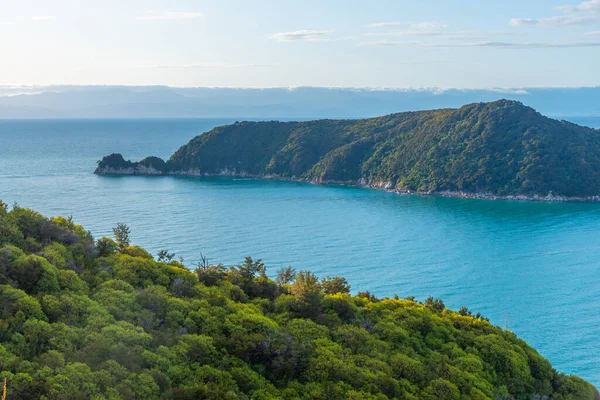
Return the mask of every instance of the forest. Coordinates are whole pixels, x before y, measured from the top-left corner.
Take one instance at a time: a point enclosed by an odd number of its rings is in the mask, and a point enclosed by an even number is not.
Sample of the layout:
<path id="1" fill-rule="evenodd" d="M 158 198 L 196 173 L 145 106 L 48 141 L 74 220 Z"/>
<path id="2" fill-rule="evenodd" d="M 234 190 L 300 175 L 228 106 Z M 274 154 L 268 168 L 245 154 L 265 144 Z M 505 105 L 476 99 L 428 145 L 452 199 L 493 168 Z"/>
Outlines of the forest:
<path id="1" fill-rule="evenodd" d="M 399 113 L 376 118 L 356 120 L 327 120 L 296 122 L 241 122 L 216 128 L 193 139 L 173 154 L 166 162 L 156 157 L 149 157 L 137 163 L 127 161 L 119 154 L 108 155 L 98 163 L 96 174 L 123 173 L 149 175 L 231 175 L 308 181 L 318 183 L 336 183 L 383 187 L 389 190 L 426 194 L 456 192 L 496 196 L 557 196 L 582 199 L 600 196 L 600 132 L 564 121 L 550 119 L 519 102 L 501 100 L 496 102 L 472 104 L 455 109 Z"/>
<path id="2" fill-rule="evenodd" d="M 165 249 L 154 256 L 130 242 L 130 230 L 123 222 L 115 225 L 113 238 L 95 238 L 85 228 L 66 217 L 50 218 L 16 204 L 10 207 L 0 201 L 0 382 L 6 382 L 6 399 L 349 399 L 600 399 L 597 390 L 583 379 L 558 372 L 544 358 L 513 333 L 491 324 L 487 319 L 463 306 L 458 312 L 446 308 L 442 300 L 430 298 L 420 300 L 402 295 L 381 299 L 371 292 L 353 292 L 343 277 L 318 277 L 309 271 L 287 267 L 269 275 L 263 262 L 248 257 L 240 265 L 228 267 L 211 263 L 199 251 L 199 262 L 187 262 Z"/>

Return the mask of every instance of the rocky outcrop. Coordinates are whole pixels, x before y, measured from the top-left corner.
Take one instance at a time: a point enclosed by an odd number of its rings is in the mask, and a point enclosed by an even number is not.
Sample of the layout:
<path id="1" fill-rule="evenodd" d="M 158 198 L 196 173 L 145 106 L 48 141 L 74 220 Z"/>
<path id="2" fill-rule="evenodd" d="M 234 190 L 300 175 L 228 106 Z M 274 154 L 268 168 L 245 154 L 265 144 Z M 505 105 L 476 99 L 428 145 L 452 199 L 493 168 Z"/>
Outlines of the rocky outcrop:
<path id="1" fill-rule="evenodd" d="M 138 175 L 149 176 L 164 175 L 165 171 L 165 162 L 161 159 L 157 157 L 149 157 L 139 162 L 126 161 L 121 154 L 115 153 L 105 157 L 99 162 L 94 174 L 103 175 Z"/>
<path id="2" fill-rule="evenodd" d="M 139 164 L 133 167 L 120 167 L 104 166 L 102 167 L 98 166 L 94 172 L 94 174 L 101 175 L 134 175 L 151 176 L 164 175 L 164 172 L 156 169 L 152 167 L 147 167 L 143 165 Z"/>

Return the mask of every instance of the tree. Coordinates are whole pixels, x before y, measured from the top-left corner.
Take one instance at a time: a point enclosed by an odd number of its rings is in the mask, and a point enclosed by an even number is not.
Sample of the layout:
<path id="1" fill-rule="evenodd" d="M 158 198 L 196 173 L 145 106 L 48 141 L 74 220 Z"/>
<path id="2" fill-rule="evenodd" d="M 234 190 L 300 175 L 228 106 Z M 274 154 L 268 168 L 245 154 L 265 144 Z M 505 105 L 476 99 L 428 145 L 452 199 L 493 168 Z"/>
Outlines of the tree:
<path id="1" fill-rule="evenodd" d="M 317 275 L 309 271 L 300 271 L 295 281 L 291 286 L 291 293 L 295 296 L 299 315 L 304 317 L 315 318 L 321 313 L 321 301 L 323 296 Z"/>
<path id="2" fill-rule="evenodd" d="M 368 299 L 371 302 L 377 302 L 380 300 L 373 294 L 369 292 L 371 291 L 360 291 L 357 293 L 357 297 L 362 298 Z"/>
<path id="3" fill-rule="evenodd" d="M 210 265 L 207 257 L 201 251 L 200 254 L 200 262 L 199 260 L 196 264 L 197 268 L 200 268 L 206 270 L 209 266 Z"/>
<path id="4" fill-rule="evenodd" d="M 259 259 L 255 261 L 250 257 L 246 257 L 243 264 L 238 265 L 236 269 L 244 280 L 249 281 L 253 279 L 258 275 L 265 275 L 266 271 L 264 263 Z"/>
<path id="5" fill-rule="evenodd" d="M 30 238 L 37 240 L 42 239 L 41 230 L 44 223 L 48 221 L 46 217 L 37 212 L 30 209 L 15 206 L 8 215 L 9 215 L 9 219 L 22 233 L 24 238 Z"/>
<path id="6" fill-rule="evenodd" d="M 175 255 L 174 253 L 170 253 L 166 250 L 163 249 L 158 252 L 157 260 L 160 262 L 163 262 L 167 263 L 171 262 Z"/>
<path id="7" fill-rule="evenodd" d="M 56 267 L 48 262 L 48 260 L 42 257 L 34 255 L 24 255 L 15 260 L 9 267 L 7 276 L 17 283 L 19 287 L 28 293 L 36 293 L 42 291 L 51 292 L 59 290 L 58 275 L 58 271 Z"/>
<path id="8" fill-rule="evenodd" d="M 96 248 L 98 257 L 104 257 L 109 256 L 115 253 L 118 247 L 114 240 L 106 237 L 101 237 L 103 238 L 98 239 L 96 243 Z"/>
<path id="9" fill-rule="evenodd" d="M 282 268 L 278 271 L 276 279 L 276 283 L 281 286 L 285 284 L 291 284 L 295 280 L 297 276 L 297 272 L 295 268 L 290 267 L 289 265 L 287 268 Z"/>
<path id="10" fill-rule="evenodd" d="M 18 244 L 23 241 L 23 235 L 19 228 L 7 218 L 3 216 L 0 209 L 0 245 L 7 243 L 13 243 Z"/>
<path id="11" fill-rule="evenodd" d="M 122 251 L 130 245 L 130 229 L 127 225 L 122 223 L 118 223 L 116 227 L 113 230 L 114 236 L 118 246 L 121 251 Z"/>
<path id="12" fill-rule="evenodd" d="M 350 286 L 346 279 L 342 277 L 329 277 L 329 276 L 321 280 L 321 286 L 324 293 L 329 295 L 339 293 L 350 293 Z"/>
<path id="13" fill-rule="evenodd" d="M 425 304 L 425 306 L 429 308 L 436 313 L 440 313 L 445 309 L 445 305 L 443 301 L 439 299 L 435 299 L 431 296 L 429 296 L 426 300 L 424 304 Z"/>
<path id="14" fill-rule="evenodd" d="M 227 275 L 227 277 L 231 283 L 240 287 L 246 294 L 252 298 L 258 297 L 262 297 L 266 292 L 270 292 L 274 295 L 277 290 L 275 283 L 269 280 L 266 274 L 266 269 L 264 263 L 259 259 L 255 261 L 250 257 L 246 257 L 244 263 L 230 269 Z"/>
<path id="15" fill-rule="evenodd" d="M 432 381 L 429 386 L 425 389 L 424 393 L 424 398 L 434 400 L 458 400 L 460 397 L 460 392 L 456 385 L 448 381 L 441 378 L 439 378 Z"/>
<path id="16" fill-rule="evenodd" d="M 195 273 L 197 277 L 199 282 L 207 286 L 215 286 L 219 284 L 227 274 L 227 270 L 225 266 L 220 264 L 215 266 L 207 266 L 203 268 L 199 267 L 195 269 L 194 273 Z"/>

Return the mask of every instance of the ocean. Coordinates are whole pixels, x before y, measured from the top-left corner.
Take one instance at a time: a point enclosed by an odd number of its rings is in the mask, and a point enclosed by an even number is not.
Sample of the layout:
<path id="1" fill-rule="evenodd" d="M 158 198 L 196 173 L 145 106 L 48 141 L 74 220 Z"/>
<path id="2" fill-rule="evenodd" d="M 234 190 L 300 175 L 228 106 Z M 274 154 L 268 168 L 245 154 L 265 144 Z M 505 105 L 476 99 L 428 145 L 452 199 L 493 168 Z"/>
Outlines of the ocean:
<path id="1" fill-rule="evenodd" d="M 553 363 L 560 372 L 577 374 L 600 386 L 600 346 L 600 307 L 597 302 L 600 294 L 600 203 L 537 203 L 439 198 L 392 194 L 377 190 L 287 182 L 221 178 L 145 177 L 113 177 L 92 175 L 97 160 L 115 151 L 134 161 L 153 154 L 165 159 L 194 136 L 235 119 L 180 119 L 176 120 L 0 120 L 0 200 L 32 208 L 50 216 L 71 215 L 98 237 L 111 234 L 111 228 L 121 221 L 131 226 L 133 242 L 156 254 L 162 248 L 178 254 L 191 269 L 203 253 L 212 263 L 237 264 L 247 256 L 263 259 L 271 275 L 284 266 L 311 270 L 320 276 L 346 276 L 354 292 L 367 290 L 378 296 L 416 296 L 420 301 L 431 295 L 441 299 L 453 310 L 465 305 L 489 318 L 492 323 L 514 331 Z M 571 118 L 575 122 L 600 128 L 600 118 Z"/>

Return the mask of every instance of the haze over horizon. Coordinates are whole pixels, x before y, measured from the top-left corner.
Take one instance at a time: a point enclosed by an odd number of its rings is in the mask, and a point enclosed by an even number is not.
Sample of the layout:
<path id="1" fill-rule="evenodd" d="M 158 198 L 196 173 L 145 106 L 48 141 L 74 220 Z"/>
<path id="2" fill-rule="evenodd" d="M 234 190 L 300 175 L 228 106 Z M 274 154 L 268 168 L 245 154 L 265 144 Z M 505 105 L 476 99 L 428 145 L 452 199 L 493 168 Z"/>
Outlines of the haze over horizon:
<path id="1" fill-rule="evenodd" d="M 436 88 L 457 88 L 589 87 L 600 85 L 600 79 L 596 71 L 600 54 L 600 0 L 532 0 L 525 2 L 514 0 L 483 4 L 475 0 L 377 1 L 348 0 L 342 8 L 338 2 L 310 0 L 294 4 L 269 0 L 245 1 L 135 0 L 126 3 L 108 0 L 98 6 L 71 0 L 54 1 L 25 0 L 0 5 L 0 53 L 6 55 L 0 63 L 0 86 L 42 85 L 160 85 L 180 87 L 253 87 Z"/>
<path id="2" fill-rule="evenodd" d="M 255 89 L 194 87 L 190 88 L 179 88 L 163 86 L 52 86 L 48 87 L 0 87 L 0 118 L 245 118 L 257 119 L 306 118 L 351 118 L 372 117 L 400 112 L 442 108 L 457 108 L 470 103 L 495 101 L 503 98 L 519 101 L 548 116 L 561 117 L 589 117 L 600 116 L 600 87 L 580 88 L 527 88 L 512 90 L 415 89 L 411 90 L 306 87 L 288 88 L 267 88 Z"/>

